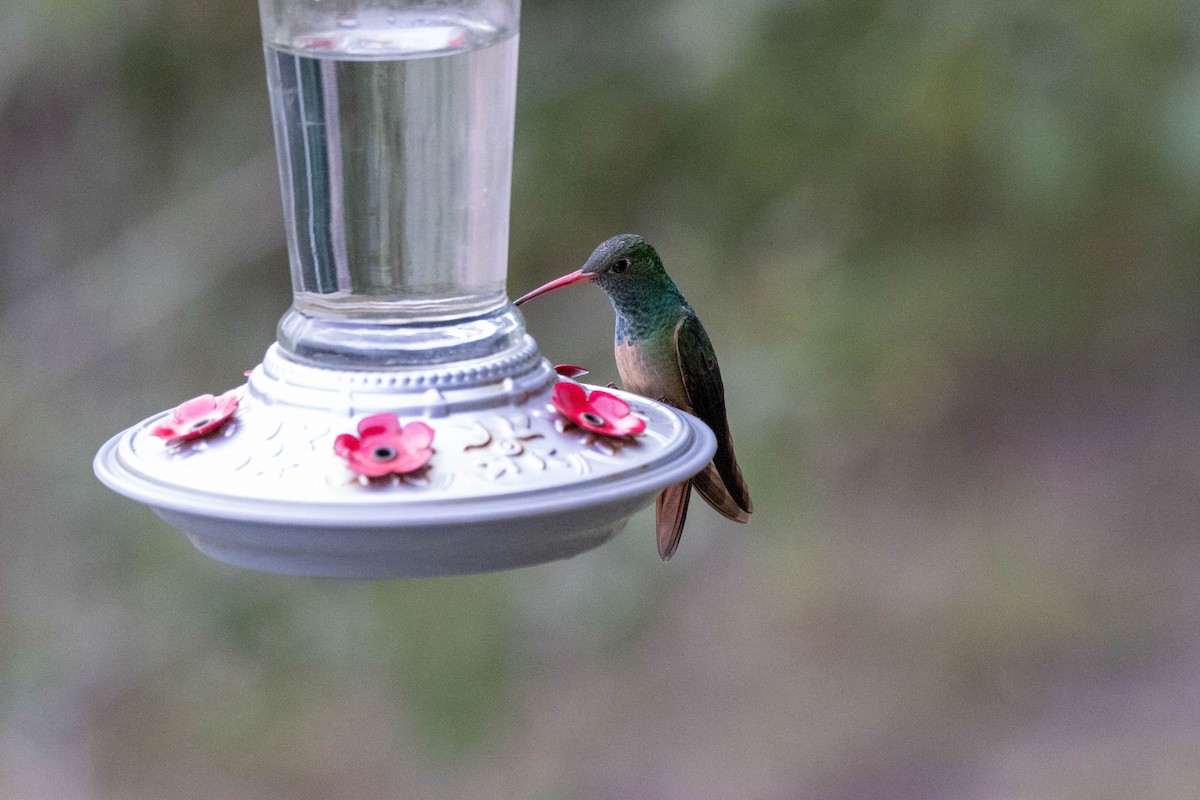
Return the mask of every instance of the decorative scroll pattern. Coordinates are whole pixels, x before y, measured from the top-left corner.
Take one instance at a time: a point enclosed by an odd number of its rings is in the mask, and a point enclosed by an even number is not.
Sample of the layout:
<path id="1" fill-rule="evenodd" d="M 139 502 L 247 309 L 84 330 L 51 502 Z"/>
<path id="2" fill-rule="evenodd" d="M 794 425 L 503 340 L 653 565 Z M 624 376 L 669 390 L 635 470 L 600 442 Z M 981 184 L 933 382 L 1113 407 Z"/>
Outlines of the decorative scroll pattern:
<path id="1" fill-rule="evenodd" d="M 314 418 L 311 411 L 257 402 L 248 397 L 234 420 L 210 437 L 169 445 L 140 433 L 131 442 L 136 456 L 147 463 L 146 472 L 171 482 L 214 493 L 303 501 L 411 496 L 431 500 L 449 500 L 565 485 L 584 479 L 598 479 L 627 472 L 673 446 L 681 428 L 673 417 L 649 404 L 633 403 L 634 413 L 648 420 L 646 436 L 618 439 L 590 433 L 565 420 L 550 404 L 545 393 L 519 405 L 479 413 L 468 423 L 451 417 L 426 421 L 437 432 L 433 444 L 434 455 L 427 467 L 414 474 L 367 478 L 353 474 L 333 452 L 331 443 L 338 433 L 352 428 L 355 420 L 333 415 Z"/>

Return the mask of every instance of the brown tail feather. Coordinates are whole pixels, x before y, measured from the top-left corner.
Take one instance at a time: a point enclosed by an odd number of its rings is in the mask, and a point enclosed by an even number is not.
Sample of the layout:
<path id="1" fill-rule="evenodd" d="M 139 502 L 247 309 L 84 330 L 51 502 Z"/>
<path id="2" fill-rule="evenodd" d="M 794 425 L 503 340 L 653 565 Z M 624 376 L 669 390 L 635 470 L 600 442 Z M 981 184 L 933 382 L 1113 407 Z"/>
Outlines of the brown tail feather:
<path id="1" fill-rule="evenodd" d="M 741 523 L 746 523 L 752 508 L 743 482 L 740 487 L 740 499 L 731 493 L 714 465 L 710 465 L 692 479 L 696 489 L 703 499 L 719 513 L 731 520 Z M 740 479 L 740 472 L 736 475 Z M 745 505 L 740 505 L 744 501 Z"/>
<path id="2" fill-rule="evenodd" d="M 675 552 L 681 539 L 691 493 L 691 480 L 667 487 L 659 494 L 656 504 L 656 523 L 658 551 L 663 561 L 669 560 Z"/>
<path id="3" fill-rule="evenodd" d="M 713 463 L 716 473 L 713 477 L 722 485 L 718 489 L 723 488 L 734 504 L 748 515 L 753 511 L 748 489 L 734 454 L 732 438 L 726 438 L 724 442 L 720 442 Z M 726 514 L 733 520 L 737 517 Z M 745 518 L 737 521 L 746 522 Z"/>

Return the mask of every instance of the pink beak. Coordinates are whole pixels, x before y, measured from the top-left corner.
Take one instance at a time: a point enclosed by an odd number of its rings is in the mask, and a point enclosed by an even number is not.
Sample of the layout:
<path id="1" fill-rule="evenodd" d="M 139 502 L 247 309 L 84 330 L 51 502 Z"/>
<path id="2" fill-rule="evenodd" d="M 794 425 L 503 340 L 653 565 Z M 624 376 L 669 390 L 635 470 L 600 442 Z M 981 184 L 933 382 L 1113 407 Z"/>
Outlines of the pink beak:
<path id="1" fill-rule="evenodd" d="M 585 274 L 582 269 L 556 279 L 526 294 L 513 302 L 517 307 L 536 297 L 561 287 L 573 284 L 590 281 L 594 278 L 594 273 Z"/>

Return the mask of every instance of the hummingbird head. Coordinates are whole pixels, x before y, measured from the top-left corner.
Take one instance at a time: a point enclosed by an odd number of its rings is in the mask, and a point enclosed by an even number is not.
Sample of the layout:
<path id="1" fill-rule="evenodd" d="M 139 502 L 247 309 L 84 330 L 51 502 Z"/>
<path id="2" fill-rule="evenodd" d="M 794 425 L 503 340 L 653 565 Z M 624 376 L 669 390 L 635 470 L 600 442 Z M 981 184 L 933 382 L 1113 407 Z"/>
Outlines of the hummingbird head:
<path id="1" fill-rule="evenodd" d="M 543 285 L 515 301 L 518 306 L 535 297 L 566 285 L 592 281 L 605 291 L 618 309 L 644 301 L 648 295 L 656 295 L 662 292 L 678 292 L 666 273 L 656 249 L 640 236 L 632 234 L 621 234 L 604 241 L 595 249 L 582 268 Z"/>

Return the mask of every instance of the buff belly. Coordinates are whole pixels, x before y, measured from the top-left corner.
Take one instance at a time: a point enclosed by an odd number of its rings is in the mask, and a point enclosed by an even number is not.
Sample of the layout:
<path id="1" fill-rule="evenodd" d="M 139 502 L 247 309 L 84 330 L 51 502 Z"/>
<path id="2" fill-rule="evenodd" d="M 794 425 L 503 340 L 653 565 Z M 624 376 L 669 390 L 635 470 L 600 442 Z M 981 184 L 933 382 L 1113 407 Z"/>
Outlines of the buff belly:
<path id="1" fill-rule="evenodd" d="M 691 411 L 673 348 L 657 348 L 664 351 L 656 354 L 651 343 L 637 345 L 619 344 L 614 347 L 615 358 L 623 389 L 656 400 L 661 400 L 687 411 Z"/>

